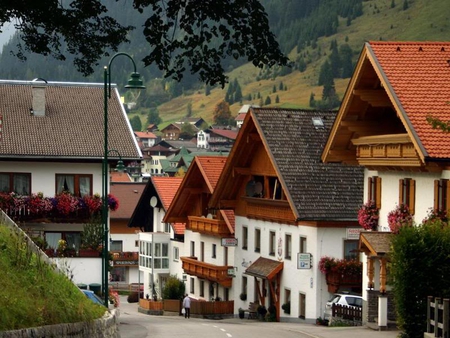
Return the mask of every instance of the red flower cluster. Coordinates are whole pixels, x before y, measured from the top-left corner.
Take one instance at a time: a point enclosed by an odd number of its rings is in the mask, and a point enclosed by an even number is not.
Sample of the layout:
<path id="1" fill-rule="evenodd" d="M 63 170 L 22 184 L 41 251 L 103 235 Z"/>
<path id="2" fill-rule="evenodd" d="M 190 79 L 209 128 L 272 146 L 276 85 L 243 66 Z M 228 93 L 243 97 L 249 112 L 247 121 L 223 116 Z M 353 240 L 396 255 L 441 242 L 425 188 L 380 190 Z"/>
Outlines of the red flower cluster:
<path id="1" fill-rule="evenodd" d="M 434 208 L 430 208 L 428 213 L 426 217 L 423 219 L 422 223 L 424 224 L 428 224 L 438 222 L 442 222 L 442 225 L 448 225 L 449 221 L 449 216 L 446 210 L 435 210 Z"/>
<path id="2" fill-rule="evenodd" d="M 369 230 L 376 230 L 378 225 L 379 214 L 379 210 L 376 205 L 374 201 L 368 201 L 368 202 L 362 205 L 358 212 L 358 221 L 359 223 L 364 229 Z"/>
<path id="3" fill-rule="evenodd" d="M 362 274 L 362 264 L 356 260 L 335 259 L 334 257 L 322 256 L 319 262 L 319 270 L 324 274 L 335 272 L 347 276 L 352 275 L 354 276 Z"/>
<path id="4" fill-rule="evenodd" d="M 388 213 L 388 222 L 391 232 L 396 233 L 398 233 L 399 229 L 403 226 L 411 226 L 413 223 L 413 219 L 408 206 L 404 204 L 399 204 L 401 205 L 397 205 L 395 209 Z"/>
<path id="5" fill-rule="evenodd" d="M 60 214 L 64 215 L 68 215 L 76 211 L 79 203 L 78 198 L 77 198 L 69 193 L 65 192 L 55 196 L 56 209 L 58 210 Z"/>
<path id="6" fill-rule="evenodd" d="M 92 196 L 86 195 L 83 197 L 83 201 L 85 204 L 90 214 L 91 213 L 92 214 L 100 211 L 102 206 L 102 200 L 99 194 L 96 194 Z"/>

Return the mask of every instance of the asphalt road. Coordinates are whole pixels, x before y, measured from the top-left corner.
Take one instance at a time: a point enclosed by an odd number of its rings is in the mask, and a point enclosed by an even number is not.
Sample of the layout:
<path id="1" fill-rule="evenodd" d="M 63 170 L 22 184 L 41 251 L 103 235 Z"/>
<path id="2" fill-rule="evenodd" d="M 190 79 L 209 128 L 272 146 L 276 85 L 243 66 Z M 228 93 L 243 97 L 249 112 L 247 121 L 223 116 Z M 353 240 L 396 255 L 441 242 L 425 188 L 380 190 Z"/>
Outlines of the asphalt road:
<path id="1" fill-rule="evenodd" d="M 262 322 L 254 320 L 242 319 L 232 319 L 214 320 L 195 318 L 186 319 L 179 316 L 151 316 L 139 313 L 137 309 L 138 305 L 136 303 L 130 304 L 126 302 L 126 297 L 121 297 L 120 312 L 120 333 L 122 338 L 158 338 L 185 337 L 208 338 L 247 338 L 251 337 L 266 338 L 276 338 L 280 337 L 287 338 L 376 338 L 392 338 L 397 337 L 399 331 L 385 331 L 383 332 L 375 331 L 365 327 L 338 327 L 334 328 L 309 324 L 289 323 L 278 323 Z"/>

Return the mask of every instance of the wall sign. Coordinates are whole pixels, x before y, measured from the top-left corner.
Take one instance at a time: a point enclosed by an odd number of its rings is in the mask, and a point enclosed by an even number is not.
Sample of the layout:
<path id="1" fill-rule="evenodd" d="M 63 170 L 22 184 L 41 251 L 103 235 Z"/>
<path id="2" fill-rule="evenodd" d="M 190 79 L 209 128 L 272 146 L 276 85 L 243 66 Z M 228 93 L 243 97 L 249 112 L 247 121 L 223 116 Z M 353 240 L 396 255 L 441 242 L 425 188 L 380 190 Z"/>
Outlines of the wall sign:
<path id="1" fill-rule="evenodd" d="M 238 242 L 237 238 L 222 238 L 221 241 L 221 245 L 227 247 L 234 246 L 235 248 L 238 244 Z"/>
<path id="2" fill-rule="evenodd" d="M 311 269 L 312 265 L 312 255 L 309 253 L 298 253 L 297 256 L 297 268 L 300 269 Z"/>

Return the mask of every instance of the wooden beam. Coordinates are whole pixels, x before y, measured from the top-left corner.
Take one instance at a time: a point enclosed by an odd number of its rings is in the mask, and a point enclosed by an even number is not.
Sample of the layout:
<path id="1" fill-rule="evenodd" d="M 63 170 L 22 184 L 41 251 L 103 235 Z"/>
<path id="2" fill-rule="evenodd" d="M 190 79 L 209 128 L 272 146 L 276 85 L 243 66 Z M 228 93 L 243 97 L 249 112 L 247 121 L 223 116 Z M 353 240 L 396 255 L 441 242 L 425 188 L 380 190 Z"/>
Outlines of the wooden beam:
<path id="1" fill-rule="evenodd" d="M 360 89 L 356 89 L 352 91 L 355 96 L 359 96 L 362 101 L 366 101 L 367 102 L 373 107 L 388 107 L 392 106 L 392 104 L 384 89 L 368 90 Z"/>
<path id="2" fill-rule="evenodd" d="M 187 187 L 183 189 L 193 195 L 197 195 L 202 193 L 205 191 L 201 188 L 195 188 Z"/>
<path id="3" fill-rule="evenodd" d="M 252 175 L 251 168 L 247 167 L 234 167 L 234 172 L 240 175 Z"/>
<path id="4" fill-rule="evenodd" d="M 235 200 L 223 200 L 223 199 L 219 201 L 219 209 L 234 209 L 236 207 L 237 203 L 237 201 Z"/>

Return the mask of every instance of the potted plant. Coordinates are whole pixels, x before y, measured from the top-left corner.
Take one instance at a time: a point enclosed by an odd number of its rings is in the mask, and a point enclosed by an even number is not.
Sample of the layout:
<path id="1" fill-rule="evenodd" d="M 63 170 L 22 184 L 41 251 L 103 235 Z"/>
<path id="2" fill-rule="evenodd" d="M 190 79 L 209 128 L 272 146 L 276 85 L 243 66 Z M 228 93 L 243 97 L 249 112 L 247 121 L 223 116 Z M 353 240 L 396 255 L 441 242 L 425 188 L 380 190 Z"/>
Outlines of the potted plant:
<path id="1" fill-rule="evenodd" d="M 246 301 L 247 299 L 247 294 L 246 293 L 242 293 L 240 294 L 240 298 L 242 301 Z"/>
<path id="2" fill-rule="evenodd" d="M 257 309 L 257 311 L 258 315 L 261 320 L 264 320 L 267 313 L 267 310 L 265 306 L 263 305 L 259 305 Z"/>
<path id="3" fill-rule="evenodd" d="M 378 223 L 379 217 L 379 210 L 376 205 L 374 201 L 369 201 L 367 202 L 361 206 L 358 212 L 358 223 L 366 230 L 370 230 L 374 231 L 377 230 Z"/>
<path id="4" fill-rule="evenodd" d="M 245 310 L 241 308 L 238 309 L 239 318 L 242 319 L 245 317 Z"/>
<path id="5" fill-rule="evenodd" d="M 398 204 L 395 209 L 388 213 L 388 222 L 391 232 L 395 233 L 399 233 L 398 232 L 402 226 L 411 226 L 413 223 L 413 218 L 411 214 L 410 215 L 410 210 L 408 206 L 405 204 Z"/>
<path id="6" fill-rule="evenodd" d="M 100 247 L 103 241 L 103 228 L 100 222 L 98 217 L 93 217 L 89 223 L 84 224 L 83 231 L 81 238 L 81 247 L 79 251 L 79 256 L 86 257 L 98 257 L 100 254 Z"/>
<path id="7" fill-rule="evenodd" d="M 291 306 L 290 301 L 288 301 L 282 305 L 282 310 L 283 308 L 284 313 L 289 314 L 290 314 L 290 310 Z"/>

